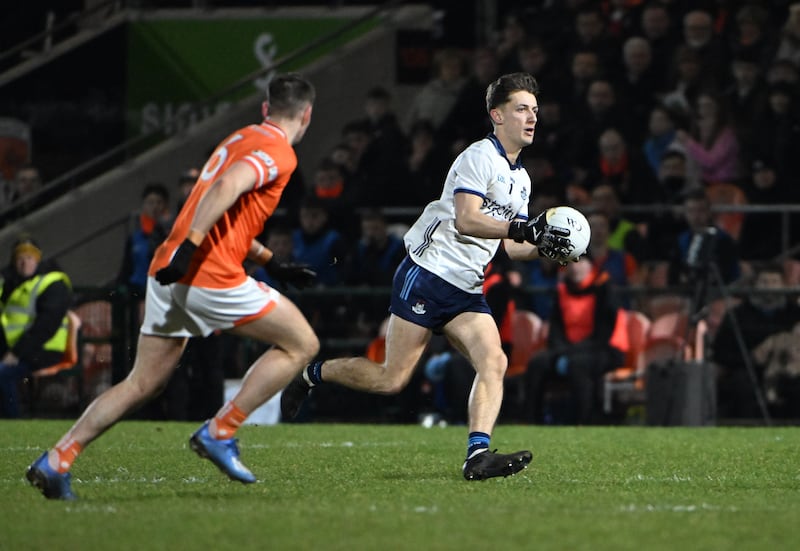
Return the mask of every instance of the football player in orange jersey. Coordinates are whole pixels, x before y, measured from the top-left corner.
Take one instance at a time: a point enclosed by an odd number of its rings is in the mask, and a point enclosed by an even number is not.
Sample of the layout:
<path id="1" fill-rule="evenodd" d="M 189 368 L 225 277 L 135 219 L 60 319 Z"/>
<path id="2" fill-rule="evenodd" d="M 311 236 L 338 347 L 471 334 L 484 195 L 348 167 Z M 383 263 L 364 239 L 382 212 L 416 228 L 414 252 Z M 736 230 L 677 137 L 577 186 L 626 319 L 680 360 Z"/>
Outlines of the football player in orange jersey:
<path id="1" fill-rule="evenodd" d="M 26 478 L 49 499 L 76 499 L 71 487 L 69 469 L 81 450 L 124 416 L 156 395 L 168 380 L 179 359 L 189 336 L 206 336 L 219 329 L 273 345 L 249 368 L 239 392 L 191 436 L 190 445 L 200 456 L 209 459 L 232 479 L 251 484 L 257 478 L 241 463 L 234 433 L 252 411 L 279 392 L 318 353 L 319 341 L 301 312 L 287 297 L 247 276 L 242 264 L 246 258 L 261 263 L 276 280 L 302 287 L 312 284 L 315 274 L 305 266 L 272 260 L 272 253 L 255 239 L 278 204 L 282 192 L 298 163 L 292 146 L 300 141 L 309 125 L 315 96 L 313 85 L 296 74 L 276 76 L 269 85 L 263 123 L 239 129 L 220 144 L 208 160 L 174 224 L 170 234 L 156 252 L 149 271 L 145 311 L 134 366 L 127 378 L 96 398 L 54 448 L 42 454 L 28 469 Z"/>

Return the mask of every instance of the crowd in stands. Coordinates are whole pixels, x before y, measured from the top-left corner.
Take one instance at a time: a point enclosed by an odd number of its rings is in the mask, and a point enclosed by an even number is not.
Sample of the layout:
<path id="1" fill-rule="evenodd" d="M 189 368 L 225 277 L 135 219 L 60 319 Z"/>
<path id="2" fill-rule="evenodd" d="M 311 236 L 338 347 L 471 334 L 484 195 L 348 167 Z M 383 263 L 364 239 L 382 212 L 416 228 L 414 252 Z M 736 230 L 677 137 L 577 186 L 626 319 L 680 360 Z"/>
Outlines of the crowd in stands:
<path id="1" fill-rule="evenodd" d="M 690 251 L 694 236 L 715 227 L 716 262 L 725 284 L 733 284 L 757 271 L 757 262 L 800 258 L 789 246 L 800 242 L 800 213 L 791 213 L 785 221 L 778 212 L 716 213 L 715 202 L 737 198 L 739 204 L 782 206 L 800 201 L 800 2 L 690 2 L 649 0 L 645 1 L 508 3 L 495 41 L 466 50 L 442 46 L 433 56 L 431 76 L 404 113 L 395 112 L 390 88 L 378 85 L 363 91 L 363 117 L 346 123 L 340 130 L 341 140 L 315 168 L 309 183 L 297 175 L 283 197 L 287 215 L 270 219 L 262 240 L 279 257 L 309 264 L 318 274 L 318 287 L 388 287 L 404 252 L 402 242 L 405 219 L 386 216 L 382 207 L 420 208 L 439 196 L 449 164 L 464 147 L 491 131 L 484 103 L 486 85 L 505 72 L 527 71 L 541 83 L 535 143 L 521 154 L 534 183 L 530 215 L 559 204 L 570 204 L 588 213 L 592 231 L 588 270 L 566 287 L 579 286 L 588 272 L 606 287 L 692 285 L 696 276 Z M 333 305 L 297 295 L 297 302 L 321 337 L 375 337 L 387 313 L 387 296 L 343 297 Z M 162 184 L 146 186 L 141 210 L 133 217 L 124 262 L 117 282 L 140 294 L 147 256 L 175 213 L 167 208 L 169 194 Z M 561 319 L 558 292 L 570 278 L 553 261 L 537 260 L 508 267 L 515 306 L 546 320 Z M 563 351 L 552 349 L 536 363 L 565 371 L 567 363 L 587 371 L 585 356 L 566 359 Z M 610 359 L 597 375 L 619 363 L 620 351 L 609 349 L 607 338 L 600 348 Z M 613 334 L 614 309 L 604 309 L 603 334 Z M 619 292 L 620 308 L 641 308 L 635 298 Z M 586 423 L 592 416 L 585 401 L 575 418 Z M 267 274 L 253 267 L 253 276 L 273 285 Z M 793 330 L 787 320 L 769 335 Z M 435 403 L 430 379 L 424 400 Z M 190 188 L 198 172 L 180 178 Z M 745 385 L 740 381 L 731 395 L 735 401 Z M 761 351 L 764 367 L 775 356 Z M 593 342 L 586 355 L 596 357 L 598 349 Z M 543 413 L 537 409 L 529 418 L 541 421 Z M 720 351 L 735 352 L 735 347 L 721 345 Z M 524 292 L 530 287 L 551 292 Z"/>

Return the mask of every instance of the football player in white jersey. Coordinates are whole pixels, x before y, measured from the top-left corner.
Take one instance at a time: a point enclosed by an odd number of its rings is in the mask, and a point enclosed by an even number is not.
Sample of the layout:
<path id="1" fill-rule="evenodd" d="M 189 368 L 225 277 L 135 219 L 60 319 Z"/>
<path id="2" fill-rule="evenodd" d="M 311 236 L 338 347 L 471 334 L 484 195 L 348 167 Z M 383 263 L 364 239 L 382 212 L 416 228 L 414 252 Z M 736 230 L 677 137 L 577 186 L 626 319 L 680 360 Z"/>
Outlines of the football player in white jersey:
<path id="1" fill-rule="evenodd" d="M 563 261 L 570 250 L 569 229 L 547 226 L 543 215 L 528 221 L 528 206 L 532 183 L 520 160 L 521 150 L 533 142 L 538 110 L 536 79 L 527 73 L 505 74 L 487 88 L 486 103 L 494 131 L 462 152 L 450 167 L 441 197 L 430 203 L 404 237 L 408 255 L 398 268 L 394 278 L 384 361 L 381 365 L 363 357 L 335 359 L 313 362 L 284 391 L 281 402 L 283 419 L 293 419 L 313 386 L 331 381 L 353 389 L 383 394 L 396 394 L 406 386 L 434 331 L 441 332 L 470 362 L 476 373 L 468 404 L 469 430 L 466 459 L 461 470 L 468 481 L 516 474 L 532 460 L 530 450 L 502 455 L 489 450 L 490 437 L 500 410 L 507 359 L 502 348 L 498 330 L 482 292 L 484 270 L 502 241 L 510 258 L 524 260 L 542 257 Z"/>

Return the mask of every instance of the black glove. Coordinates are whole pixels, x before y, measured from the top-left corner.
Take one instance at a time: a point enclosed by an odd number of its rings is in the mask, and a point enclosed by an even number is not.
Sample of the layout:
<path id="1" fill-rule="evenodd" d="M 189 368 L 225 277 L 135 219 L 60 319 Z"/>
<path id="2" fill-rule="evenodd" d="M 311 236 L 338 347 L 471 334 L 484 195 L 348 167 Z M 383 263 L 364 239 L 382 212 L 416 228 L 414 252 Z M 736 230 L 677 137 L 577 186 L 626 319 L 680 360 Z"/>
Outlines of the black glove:
<path id="1" fill-rule="evenodd" d="M 198 246 L 187 238 L 180 245 L 176 250 L 169 264 L 156 272 L 155 278 L 161 285 L 167 285 L 175 282 L 182 278 L 187 273 L 192 259 Z"/>
<path id="2" fill-rule="evenodd" d="M 546 216 L 547 210 L 545 210 L 527 223 L 525 228 L 526 234 L 526 240 L 537 246 L 540 256 L 559 262 L 561 265 L 565 265 L 568 257 L 574 249 L 574 246 L 569 239 L 570 229 L 549 225 Z"/>
<path id="3" fill-rule="evenodd" d="M 317 274 L 305 264 L 299 264 L 291 262 L 270 261 L 264 267 L 268 274 L 283 284 L 291 284 L 300 289 L 310 287 L 315 281 Z"/>
<path id="4" fill-rule="evenodd" d="M 556 261 L 561 265 L 565 266 L 574 248 L 574 246 L 569 239 L 569 230 L 562 228 L 548 225 L 544 231 L 537 246 L 540 256 Z M 572 260 L 577 262 L 577 257 Z"/>

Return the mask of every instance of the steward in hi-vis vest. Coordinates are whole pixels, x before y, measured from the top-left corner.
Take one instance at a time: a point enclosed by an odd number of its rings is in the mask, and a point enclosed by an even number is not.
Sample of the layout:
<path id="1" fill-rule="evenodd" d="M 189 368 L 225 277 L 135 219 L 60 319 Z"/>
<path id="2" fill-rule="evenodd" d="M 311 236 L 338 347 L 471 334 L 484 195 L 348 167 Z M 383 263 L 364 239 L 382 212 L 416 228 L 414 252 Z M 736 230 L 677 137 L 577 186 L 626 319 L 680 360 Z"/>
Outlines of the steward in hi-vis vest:
<path id="1" fill-rule="evenodd" d="M 14 246 L 10 265 L 2 273 L 2 291 L 0 298 L 2 333 L 0 340 L 0 387 L 5 415 L 10 417 L 19 415 L 16 386 L 19 380 L 27 376 L 32 372 L 59 362 L 66 348 L 68 328 L 67 311 L 71 304 L 72 296 L 71 283 L 69 277 L 49 263 L 41 261 L 41 250 L 29 237 L 21 237 Z"/>

